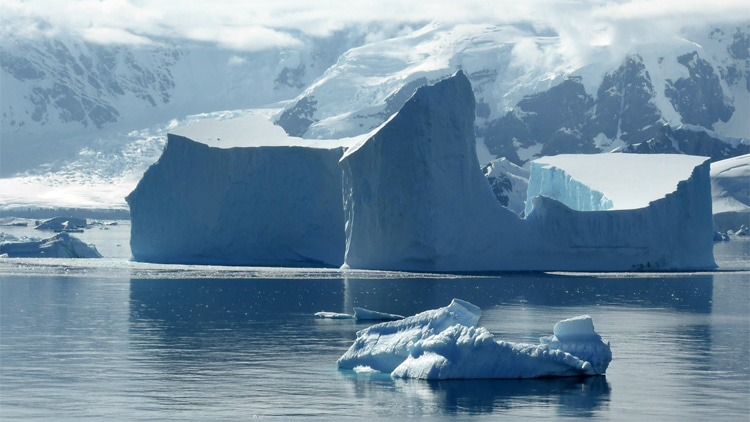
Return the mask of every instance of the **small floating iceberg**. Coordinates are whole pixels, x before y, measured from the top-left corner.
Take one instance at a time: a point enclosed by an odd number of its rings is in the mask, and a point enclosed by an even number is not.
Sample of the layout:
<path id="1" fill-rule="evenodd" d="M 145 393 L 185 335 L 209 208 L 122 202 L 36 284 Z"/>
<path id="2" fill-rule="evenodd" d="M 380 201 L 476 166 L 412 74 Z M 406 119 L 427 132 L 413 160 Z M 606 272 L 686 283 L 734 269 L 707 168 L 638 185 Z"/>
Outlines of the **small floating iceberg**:
<path id="1" fill-rule="evenodd" d="M 354 314 L 339 313 L 335 312 L 322 311 L 315 313 L 315 316 L 322 318 L 335 319 L 354 319 L 360 321 L 391 321 L 404 319 L 404 316 L 365 309 L 363 308 L 353 307 Z"/>
<path id="2" fill-rule="evenodd" d="M 375 311 L 370 310 L 362 308 L 354 307 L 354 318 L 357 320 L 389 321 L 392 321 L 404 319 L 404 316 L 393 314 Z"/>
<path id="3" fill-rule="evenodd" d="M 82 218 L 70 217 L 55 217 L 38 223 L 35 229 L 40 230 L 45 230 L 57 232 L 74 232 L 78 233 L 83 232 L 83 229 L 88 227 L 87 220 Z"/>
<path id="4" fill-rule="evenodd" d="M 0 233 L 0 255 L 12 258 L 101 258 L 102 256 L 93 244 L 87 244 L 75 237 L 70 235 L 66 232 L 61 232 L 54 236 L 46 239 L 28 238 L 18 238 L 4 233 Z"/>
<path id="5" fill-rule="evenodd" d="M 604 374 L 612 358 L 610 346 L 604 343 L 595 331 L 591 317 L 586 315 L 557 322 L 553 330 L 553 335 L 541 338 L 539 344 L 514 343 L 498 340 L 484 328 L 475 326 L 481 313 L 478 307 L 455 298 L 449 306 L 424 312 L 398 321 L 374 325 L 357 333 L 357 338 L 351 347 L 338 361 L 338 367 L 346 369 L 368 367 L 374 370 L 389 373 L 394 377 L 428 379 L 507 379 L 597 375 Z"/>
<path id="6" fill-rule="evenodd" d="M 394 321 L 377 324 L 357 332 L 357 337 L 354 343 L 349 349 L 338 361 L 339 368 L 352 369 L 357 366 L 368 367 L 381 372 L 390 373 L 408 357 L 412 346 L 418 341 L 438 334 L 452 326 L 457 325 L 472 326 L 477 323 L 481 314 L 481 309 L 466 301 L 455 299 L 448 306 L 423 312 L 398 321 Z"/>
<path id="7" fill-rule="evenodd" d="M 334 319 L 353 319 L 354 315 L 350 314 L 333 312 L 325 311 L 319 311 L 321 312 L 316 312 L 314 315 L 321 318 Z"/>

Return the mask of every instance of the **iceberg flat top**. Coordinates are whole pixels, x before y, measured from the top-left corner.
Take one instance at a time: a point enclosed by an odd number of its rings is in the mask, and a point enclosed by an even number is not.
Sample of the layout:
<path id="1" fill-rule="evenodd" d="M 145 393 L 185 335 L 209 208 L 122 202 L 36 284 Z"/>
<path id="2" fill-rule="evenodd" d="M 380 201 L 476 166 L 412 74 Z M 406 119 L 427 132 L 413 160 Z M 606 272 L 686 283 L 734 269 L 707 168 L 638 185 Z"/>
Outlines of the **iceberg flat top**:
<path id="1" fill-rule="evenodd" d="M 209 147 L 224 148 L 272 146 L 302 146 L 325 149 L 349 146 L 356 142 L 359 138 L 346 138 L 331 140 L 320 140 L 306 139 L 290 136 L 280 127 L 275 125 L 265 117 L 257 115 L 250 115 L 228 120 L 205 120 L 189 126 L 176 129 L 169 133 L 180 136 L 211 146 Z"/>
<path id="2" fill-rule="evenodd" d="M 594 190 L 599 191 L 612 201 L 612 210 L 634 209 L 646 207 L 649 203 L 675 191 L 679 182 L 689 178 L 695 167 L 708 160 L 708 157 L 670 154 L 638 154 L 611 153 L 589 155 L 567 154 L 538 158 L 534 163 L 543 165 L 547 168 L 554 167 L 564 171 L 572 178 Z"/>

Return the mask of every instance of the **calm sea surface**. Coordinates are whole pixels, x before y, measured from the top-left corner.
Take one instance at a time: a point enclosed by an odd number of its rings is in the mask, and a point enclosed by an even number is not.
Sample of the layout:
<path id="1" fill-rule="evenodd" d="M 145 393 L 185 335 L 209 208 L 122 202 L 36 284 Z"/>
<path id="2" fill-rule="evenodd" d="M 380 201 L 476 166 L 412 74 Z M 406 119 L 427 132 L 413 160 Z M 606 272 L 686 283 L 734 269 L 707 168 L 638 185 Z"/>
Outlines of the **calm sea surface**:
<path id="1" fill-rule="evenodd" d="M 253 418 L 384 419 L 424 416 L 434 419 L 519 417 L 546 418 L 593 418 L 611 420 L 749 420 L 750 406 L 750 241 L 725 242 L 715 247 L 721 271 L 706 273 L 650 274 L 509 274 L 487 277 L 340 271 L 150 265 L 127 262 L 127 227 L 86 234 L 108 257 L 100 260 L 0 259 L 0 420 L 243 420 Z M 405 315 L 447 305 L 453 297 L 466 299 L 484 309 L 480 323 L 502 340 L 537 343 L 540 336 L 549 335 L 556 320 L 583 314 L 592 315 L 597 331 L 612 345 L 613 359 L 606 376 L 518 381 L 445 381 L 393 380 L 387 375 L 357 374 L 336 369 L 336 361 L 366 324 L 347 320 L 326 320 L 313 317 L 316 311 L 352 312 L 354 306 Z"/>

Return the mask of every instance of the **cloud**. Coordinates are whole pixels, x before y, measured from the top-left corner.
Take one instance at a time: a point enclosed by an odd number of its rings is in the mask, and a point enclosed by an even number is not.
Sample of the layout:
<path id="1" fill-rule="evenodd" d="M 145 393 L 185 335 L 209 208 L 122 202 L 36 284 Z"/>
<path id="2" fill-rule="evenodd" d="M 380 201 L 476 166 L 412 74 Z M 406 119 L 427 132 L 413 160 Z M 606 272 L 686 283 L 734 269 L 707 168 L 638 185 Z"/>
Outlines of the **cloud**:
<path id="1" fill-rule="evenodd" d="M 686 24 L 747 21 L 750 16 L 750 3 L 746 0 L 722 0 L 711 2 L 700 0 L 551 0 L 465 0 L 461 1 L 449 0 L 382 0 L 374 2 L 353 2 L 349 0 L 255 0 L 250 2 L 237 0 L 198 0 L 183 2 L 156 0 L 33 0 L 0 0 L 1 36 L 31 37 L 40 36 L 72 36 L 99 43 L 152 44 L 166 39 L 203 42 L 238 51 L 252 51 L 275 47 L 291 47 L 299 44 L 298 35 L 323 36 L 349 26 L 376 23 L 389 28 L 435 21 L 450 23 L 530 23 L 552 29 L 568 40 L 571 52 L 580 51 L 592 45 L 616 42 L 633 42 L 673 34 Z M 376 32 L 372 36 L 376 38 L 384 36 Z"/>
<path id="2" fill-rule="evenodd" d="M 292 47 L 300 44 L 299 40 L 290 34 L 260 26 L 215 26 L 213 27 L 201 27 L 186 30 L 183 35 L 186 38 L 194 41 L 211 42 L 223 47 L 231 50 L 252 51 L 261 50 L 276 47 Z"/>
<path id="3" fill-rule="evenodd" d="M 126 30 L 118 28 L 98 27 L 91 27 L 83 30 L 82 35 L 83 39 L 89 42 L 108 45 L 113 44 L 142 45 L 151 45 L 152 41 L 148 38 L 134 34 Z"/>
<path id="4" fill-rule="evenodd" d="M 233 55 L 228 59 L 227 64 L 229 66 L 241 66 L 246 64 L 247 60 L 244 58 L 236 55 Z"/>

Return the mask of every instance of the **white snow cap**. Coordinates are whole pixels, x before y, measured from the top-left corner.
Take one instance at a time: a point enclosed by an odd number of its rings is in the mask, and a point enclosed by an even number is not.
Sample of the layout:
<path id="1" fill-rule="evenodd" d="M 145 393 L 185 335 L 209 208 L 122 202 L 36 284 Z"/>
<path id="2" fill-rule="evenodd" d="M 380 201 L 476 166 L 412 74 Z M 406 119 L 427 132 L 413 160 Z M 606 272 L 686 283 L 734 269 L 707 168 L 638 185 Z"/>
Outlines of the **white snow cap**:
<path id="1" fill-rule="evenodd" d="M 250 115 L 227 120 L 204 120 L 189 126 L 178 128 L 170 132 L 171 134 L 184 137 L 217 148 L 253 147 L 268 146 L 304 146 L 316 148 L 333 148 L 351 145 L 357 139 L 351 138 L 346 138 L 334 140 L 320 140 L 306 139 L 290 136 L 279 126 L 275 125 L 265 117 L 258 115 Z"/>
<path id="2" fill-rule="evenodd" d="M 560 340 L 571 340 L 591 338 L 600 339 L 600 336 L 595 332 L 592 318 L 588 314 L 576 317 L 567 319 L 558 322 L 554 325 L 553 334 Z"/>

